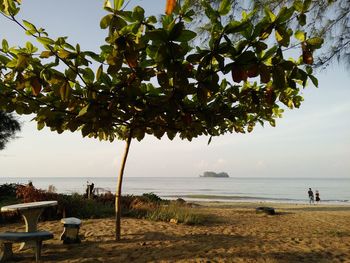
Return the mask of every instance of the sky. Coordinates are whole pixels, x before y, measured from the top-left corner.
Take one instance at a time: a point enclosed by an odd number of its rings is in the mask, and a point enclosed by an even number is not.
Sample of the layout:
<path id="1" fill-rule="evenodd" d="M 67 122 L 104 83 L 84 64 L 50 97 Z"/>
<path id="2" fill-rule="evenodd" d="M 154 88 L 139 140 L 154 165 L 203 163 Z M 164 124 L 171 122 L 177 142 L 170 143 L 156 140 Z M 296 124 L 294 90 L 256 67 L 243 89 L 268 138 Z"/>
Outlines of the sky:
<path id="1" fill-rule="evenodd" d="M 302 92 L 305 99 L 300 109 L 287 110 L 282 119 L 278 119 L 276 127 L 270 127 L 268 123 L 263 127 L 257 126 L 251 134 L 232 134 L 213 138 L 211 145 L 207 144 L 209 138 L 204 136 L 189 142 L 177 138 L 171 141 L 165 136 L 160 140 L 149 136 L 140 142 L 136 140 L 132 142 L 125 172 L 126 177 L 196 177 L 205 171 L 226 172 L 232 177 L 341 177 L 350 178 L 350 70 L 341 65 L 334 64 L 324 71 L 318 72 L 319 89 L 310 85 Z M 19 117 L 23 125 L 17 139 L 10 142 L 4 150 L 0 152 L 0 177 L 117 177 L 125 145 L 124 141 L 103 142 L 93 139 L 83 138 L 79 132 L 74 133 L 66 132 L 60 135 L 46 128 L 40 131 L 36 130 L 36 123 L 30 121 L 31 116 Z M 23 2 L 22 9 L 18 17 L 30 21 L 38 27 L 44 27 L 51 37 L 67 36 L 70 43 L 80 43 L 82 49 L 98 50 L 107 33 L 99 28 L 99 21 L 105 13 L 102 8 L 102 1 L 67 0 L 53 1 L 32 0 Z M 0 40 L 6 38 L 11 45 L 24 45 L 27 40 L 35 41 L 27 36 L 16 26 L 0 16 Z M 128 9 L 138 4 L 145 8 L 148 15 L 158 15 L 164 12 L 165 0 L 131 0 Z"/>

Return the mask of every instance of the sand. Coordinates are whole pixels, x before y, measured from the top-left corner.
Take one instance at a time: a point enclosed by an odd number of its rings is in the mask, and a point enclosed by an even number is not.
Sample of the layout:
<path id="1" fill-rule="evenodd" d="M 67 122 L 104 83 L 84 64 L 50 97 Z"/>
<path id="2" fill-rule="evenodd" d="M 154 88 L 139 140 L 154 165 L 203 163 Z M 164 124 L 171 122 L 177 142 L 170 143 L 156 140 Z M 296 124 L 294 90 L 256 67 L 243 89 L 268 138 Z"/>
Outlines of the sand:
<path id="1" fill-rule="evenodd" d="M 277 215 L 272 216 L 255 213 L 255 207 L 263 205 L 271 206 L 272 204 L 236 203 L 205 203 L 195 209 L 211 217 L 212 222 L 199 226 L 191 226 L 166 222 L 155 222 L 141 219 L 123 218 L 122 223 L 122 240 L 118 242 L 114 241 L 114 219 L 94 219 L 84 220 L 80 232 L 82 239 L 81 244 L 63 245 L 59 238 L 63 227 L 59 221 L 39 222 L 39 229 L 53 231 L 55 239 L 46 241 L 42 253 L 42 262 L 333 262 L 350 262 L 350 206 L 300 205 L 273 204 L 277 211 Z M 29 250 L 16 253 L 15 262 L 34 262 L 33 254 Z M 23 230 L 23 224 L 14 224 L 0 225 L 0 231 L 16 231 Z"/>

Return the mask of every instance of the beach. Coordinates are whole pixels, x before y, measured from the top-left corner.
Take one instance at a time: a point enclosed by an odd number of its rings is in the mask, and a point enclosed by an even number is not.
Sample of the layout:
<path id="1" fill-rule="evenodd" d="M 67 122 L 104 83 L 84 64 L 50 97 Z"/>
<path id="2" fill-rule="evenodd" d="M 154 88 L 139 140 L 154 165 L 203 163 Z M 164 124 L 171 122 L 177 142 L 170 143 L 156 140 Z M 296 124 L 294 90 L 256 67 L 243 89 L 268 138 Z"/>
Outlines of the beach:
<path id="1" fill-rule="evenodd" d="M 52 231 L 55 237 L 51 240 L 45 241 L 42 253 L 42 262 L 350 262 L 350 206 L 324 205 L 253 203 L 231 203 L 203 202 L 193 208 L 204 214 L 211 220 L 203 225 L 192 226 L 167 222 L 157 222 L 140 219 L 122 218 L 122 239 L 119 243 L 114 240 L 114 218 L 84 220 L 80 229 L 82 243 L 78 244 L 63 245 L 59 238 L 64 226 L 58 221 L 39 222 L 39 229 Z M 27 250 L 15 253 L 15 262 L 34 262 L 33 253 Z M 0 232 L 7 231 L 24 231 L 24 223 L 4 224 L 0 226 Z M 278 214 L 270 215 L 262 213 L 256 213 L 255 208 L 259 206 L 273 206 Z M 14 244 L 15 251 L 19 244 Z"/>

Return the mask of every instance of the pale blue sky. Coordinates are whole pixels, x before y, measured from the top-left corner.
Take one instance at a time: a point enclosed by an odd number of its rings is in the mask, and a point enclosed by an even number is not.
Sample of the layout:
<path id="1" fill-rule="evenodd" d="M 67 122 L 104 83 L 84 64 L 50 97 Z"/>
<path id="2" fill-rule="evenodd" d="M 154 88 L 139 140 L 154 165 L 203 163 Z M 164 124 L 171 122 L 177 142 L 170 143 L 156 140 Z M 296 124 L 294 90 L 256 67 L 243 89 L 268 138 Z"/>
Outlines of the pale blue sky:
<path id="1" fill-rule="evenodd" d="M 208 137 L 203 137 L 190 142 L 177 139 L 171 142 L 165 136 L 161 141 L 149 136 L 141 142 L 133 141 L 126 169 L 126 176 L 134 177 L 143 176 L 197 176 L 207 170 L 224 171 L 235 177 L 350 177 L 350 73 L 343 66 L 333 65 L 329 69 L 318 74 L 320 86 L 318 90 L 310 85 L 304 92 L 305 101 L 300 109 L 287 110 L 282 119 L 277 120 L 277 126 L 273 128 L 266 124 L 265 128 L 257 127 L 252 134 L 235 134 L 214 138 L 211 144 L 207 145 Z M 110 143 L 81 137 L 80 133 L 73 134 L 69 132 L 59 135 L 48 130 L 36 131 L 36 123 L 27 121 L 28 117 L 23 118 L 23 131 L 19 134 L 20 138 L 11 142 L 6 149 L 0 152 L 1 177 L 77 176 L 84 177 L 113 177 L 117 175 L 124 146 L 123 142 L 117 141 Z M 59 1 L 47 0 L 24 1 L 20 17 L 46 29 L 52 37 L 68 36 L 70 43 L 79 42 L 83 49 L 97 50 L 102 43 L 106 32 L 99 30 L 99 21 L 104 12 L 101 7 L 103 1 L 63 0 Z M 18 28 L 0 16 L 0 39 L 7 38 L 12 45 L 19 44 L 23 45 L 28 39 Z M 146 8 L 148 14 L 161 14 L 164 10 L 165 0 L 145 0 L 141 1 L 131 0 L 129 7 L 139 4 Z"/>

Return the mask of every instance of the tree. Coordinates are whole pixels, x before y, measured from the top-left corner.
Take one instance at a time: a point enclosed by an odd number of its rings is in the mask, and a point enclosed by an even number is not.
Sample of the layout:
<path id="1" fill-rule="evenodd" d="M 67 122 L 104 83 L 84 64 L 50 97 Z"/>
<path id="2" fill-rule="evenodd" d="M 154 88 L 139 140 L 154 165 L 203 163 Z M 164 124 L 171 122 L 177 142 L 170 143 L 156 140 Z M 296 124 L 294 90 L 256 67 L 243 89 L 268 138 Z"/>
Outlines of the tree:
<path id="1" fill-rule="evenodd" d="M 31 43 L 26 43 L 25 47 L 10 47 L 7 41 L 3 39 L 0 51 L 0 107 L 9 112 L 15 111 L 20 114 L 34 114 L 40 131 L 45 126 L 60 133 L 68 129 L 72 132 L 79 131 L 85 136 L 112 141 L 117 138 L 126 141 L 126 147 L 120 171 L 116 193 L 116 240 L 120 239 L 120 202 L 124 169 L 132 139 L 142 140 L 147 133 L 160 139 L 166 134 L 171 141 L 177 134 L 182 139 L 190 140 L 201 135 L 212 137 L 235 132 L 240 133 L 251 132 L 256 124 L 267 122 L 274 126 L 276 118 L 281 117 L 283 104 L 290 108 L 299 107 L 302 101 L 301 92 L 310 79 L 317 87 L 317 80 L 312 74 L 310 63 L 312 52 L 320 47 L 323 41 L 317 37 L 306 37 L 301 30 L 294 32 L 289 28 L 289 19 L 300 13 L 295 7 L 284 8 L 275 14 L 269 9 L 261 20 L 253 23 L 250 18 L 255 12 L 243 13 L 240 20 L 223 22 L 230 9 L 230 1 L 223 1 L 216 10 L 204 0 L 205 13 L 210 22 L 208 47 L 194 48 L 197 34 L 189 29 L 194 12 L 190 7 L 190 1 L 167 8 L 167 15 L 163 15 L 158 22 L 155 16 L 146 17 L 143 9 L 137 5 L 132 11 L 123 10 L 123 0 L 115 0 L 113 6 L 106 0 L 103 8 L 108 12 L 100 21 L 101 28 L 107 30 L 107 37 L 99 52 L 81 50 L 80 45 L 72 46 L 64 36 L 52 40 L 46 31 L 27 21 L 20 22 L 16 18 L 21 0 L 2 0 L 1 11 L 6 18 L 14 22 L 43 46 L 41 51 Z M 285 51 L 289 46 L 293 34 L 303 47 L 303 51 L 294 58 L 285 58 Z M 236 35 L 241 39 L 235 42 L 230 39 Z"/>
<path id="2" fill-rule="evenodd" d="M 264 8 L 268 7 L 275 12 L 279 12 L 283 7 L 292 5 L 300 11 L 303 6 L 307 6 L 307 10 L 296 16 L 289 23 L 294 26 L 294 30 L 297 30 L 301 22 L 304 26 L 303 30 L 309 35 L 316 35 L 325 39 L 325 44 L 319 52 L 314 61 L 314 66 L 324 68 L 336 60 L 349 66 L 350 60 L 350 5 L 349 0 L 329 0 L 325 1 L 307 0 L 302 1 L 286 0 L 260 0 L 256 1 L 233 1 L 227 19 L 232 19 L 240 15 L 243 10 L 256 9 L 256 13 L 250 18 L 256 20 L 264 16 Z M 197 24 L 203 26 L 203 22 L 207 19 L 202 14 L 203 8 L 201 4 L 201 0 L 194 0 L 193 3 L 198 15 L 196 16 Z M 222 0 L 211 0 L 210 2 L 215 6 L 219 6 Z"/>
<path id="3" fill-rule="evenodd" d="M 3 150 L 10 139 L 13 139 L 16 132 L 21 130 L 20 129 L 20 125 L 18 121 L 12 116 L 14 115 L 1 111 L 0 112 L 0 150 Z"/>

